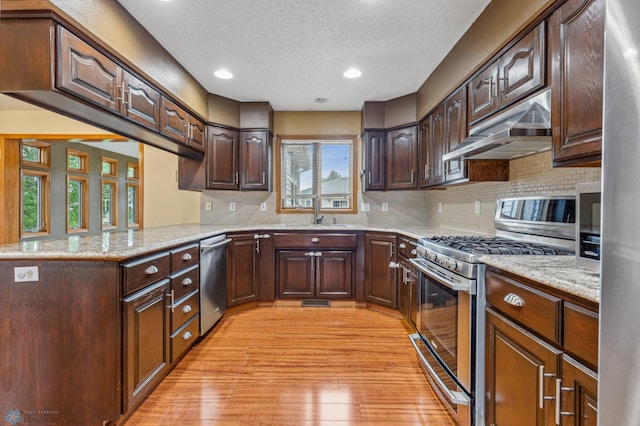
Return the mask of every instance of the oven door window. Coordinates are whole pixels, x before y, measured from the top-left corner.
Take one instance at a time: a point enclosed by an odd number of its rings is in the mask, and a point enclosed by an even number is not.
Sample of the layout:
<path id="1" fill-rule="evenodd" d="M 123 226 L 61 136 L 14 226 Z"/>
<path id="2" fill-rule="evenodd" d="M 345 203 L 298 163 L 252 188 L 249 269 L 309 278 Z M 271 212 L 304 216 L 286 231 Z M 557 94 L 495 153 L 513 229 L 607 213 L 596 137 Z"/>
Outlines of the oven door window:
<path id="1" fill-rule="evenodd" d="M 423 274 L 423 279 L 420 316 L 419 332 L 429 343 L 432 349 L 456 377 L 457 375 L 457 364 L 458 322 L 458 292 Z"/>

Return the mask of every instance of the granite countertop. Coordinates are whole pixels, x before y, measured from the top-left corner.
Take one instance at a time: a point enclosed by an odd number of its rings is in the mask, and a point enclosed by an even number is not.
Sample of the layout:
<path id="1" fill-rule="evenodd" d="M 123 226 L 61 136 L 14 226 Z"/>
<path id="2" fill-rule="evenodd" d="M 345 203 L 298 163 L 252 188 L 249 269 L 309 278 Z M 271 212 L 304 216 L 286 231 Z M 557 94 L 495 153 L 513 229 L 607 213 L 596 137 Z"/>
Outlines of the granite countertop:
<path id="1" fill-rule="evenodd" d="M 532 280 L 583 298 L 598 303 L 600 299 L 600 277 L 598 272 L 592 271 L 576 266 L 575 256 L 552 256 L 504 255 L 487 255 L 480 258 L 483 263 Z"/>
<path id="2" fill-rule="evenodd" d="M 212 236 L 223 233 L 262 230 L 276 231 L 315 230 L 326 232 L 368 231 L 373 232 L 397 232 L 412 238 L 426 237 L 435 235 L 458 234 L 462 232 L 445 228 L 436 228 L 424 226 L 411 226 L 388 228 L 372 226 L 338 224 L 332 225 L 282 224 L 217 225 L 185 224 L 116 232 L 105 232 L 99 235 L 75 235 L 63 238 L 27 241 L 14 244 L 0 245 L 0 259 L 85 259 L 120 260 L 133 257 L 179 245 L 197 241 Z"/>

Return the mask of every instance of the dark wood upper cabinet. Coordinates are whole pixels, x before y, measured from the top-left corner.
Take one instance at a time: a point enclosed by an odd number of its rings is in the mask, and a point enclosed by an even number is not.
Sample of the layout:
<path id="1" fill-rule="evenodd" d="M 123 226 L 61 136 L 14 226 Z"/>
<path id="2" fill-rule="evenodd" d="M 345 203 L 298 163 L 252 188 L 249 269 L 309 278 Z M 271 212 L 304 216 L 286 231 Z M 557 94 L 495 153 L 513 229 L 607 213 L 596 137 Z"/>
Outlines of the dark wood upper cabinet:
<path id="1" fill-rule="evenodd" d="M 387 189 L 391 190 L 402 189 L 413 189 L 417 187 L 417 156 L 418 152 L 417 145 L 417 126 L 412 126 L 388 131 L 386 137 L 387 167 Z"/>
<path id="2" fill-rule="evenodd" d="M 121 114 L 131 120 L 151 129 L 159 129 L 160 105 L 160 92 L 142 80 L 130 73 L 123 71 L 123 84 L 119 95 L 122 103 Z"/>
<path id="3" fill-rule="evenodd" d="M 445 152 L 445 123 L 444 104 L 440 104 L 433 112 L 430 117 L 431 139 L 430 141 L 432 145 L 431 175 L 430 186 L 439 185 L 445 182 L 444 162 L 441 160 Z"/>
<path id="4" fill-rule="evenodd" d="M 180 143 L 186 143 L 188 128 L 188 115 L 185 110 L 167 98 L 163 96 L 161 100 L 161 119 L 160 132 L 164 135 Z"/>
<path id="5" fill-rule="evenodd" d="M 453 151 L 466 137 L 467 133 L 466 108 L 466 91 L 463 86 L 445 102 L 444 109 L 445 137 L 444 148 L 446 153 Z M 448 182 L 455 181 L 466 177 L 465 163 L 464 159 L 459 158 L 445 162 L 445 180 Z"/>
<path id="6" fill-rule="evenodd" d="M 385 152 L 385 131 L 365 131 L 362 136 L 364 160 L 364 186 L 365 190 L 385 190 L 386 161 Z"/>
<path id="7" fill-rule="evenodd" d="M 188 119 L 188 124 L 187 145 L 199 151 L 204 152 L 206 147 L 206 127 L 204 123 L 189 114 Z"/>
<path id="8" fill-rule="evenodd" d="M 605 0 L 567 0 L 549 19 L 550 56 L 551 64 L 553 157 L 554 166 L 569 165 L 594 165 L 599 163 L 601 156 L 603 101 L 603 63 L 604 41 Z"/>
<path id="9" fill-rule="evenodd" d="M 429 186 L 431 182 L 432 165 L 433 157 L 433 147 L 431 129 L 431 121 L 430 117 L 428 117 L 419 124 L 418 152 L 418 188 L 425 188 Z"/>
<path id="10" fill-rule="evenodd" d="M 240 189 L 245 190 L 269 190 L 270 186 L 271 152 L 271 135 L 269 131 L 240 131 L 240 157 L 241 161 L 240 166 Z"/>
<path id="11" fill-rule="evenodd" d="M 118 91 L 122 69 L 118 64 L 90 46 L 78 37 L 63 27 L 58 26 L 58 41 L 59 53 L 57 57 L 56 87 L 59 89 L 72 94 L 100 107 L 118 113 L 120 109 L 120 103 L 118 99 Z"/>
<path id="12" fill-rule="evenodd" d="M 468 107 L 469 123 L 473 123 L 526 96 L 541 88 L 545 85 L 545 31 L 543 22 L 528 33 L 495 61 L 484 70 L 474 77 L 468 85 L 469 93 L 469 102 Z"/>
<path id="13" fill-rule="evenodd" d="M 210 127 L 208 131 L 207 140 L 207 188 L 214 189 L 238 189 L 239 178 L 238 169 L 238 132 L 233 130 L 219 127 Z"/>

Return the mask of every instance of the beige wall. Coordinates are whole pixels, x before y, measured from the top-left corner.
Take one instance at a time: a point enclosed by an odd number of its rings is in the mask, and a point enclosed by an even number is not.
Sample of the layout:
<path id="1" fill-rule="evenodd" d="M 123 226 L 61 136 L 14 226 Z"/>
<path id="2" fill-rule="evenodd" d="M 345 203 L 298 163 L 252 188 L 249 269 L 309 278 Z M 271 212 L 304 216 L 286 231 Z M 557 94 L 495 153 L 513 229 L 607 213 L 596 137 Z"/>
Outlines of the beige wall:
<path id="1" fill-rule="evenodd" d="M 461 39 L 423 84 L 417 93 L 417 118 L 420 119 L 472 74 L 477 68 L 496 53 L 512 38 L 537 16 L 557 0 L 493 0 L 487 7 Z"/>
<path id="2" fill-rule="evenodd" d="M 147 145 L 143 145 L 143 173 L 144 191 L 143 224 L 145 228 L 169 225 L 192 223 L 200 223 L 200 192 L 183 191 L 179 190 L 177 180 L 178 156 Z"/>
<path id="3" fill-rule="evenodd" d="M 276 135 L 358 135 L 360 131 L 360 125 L 361 117 L 359 111 L 340 111 L 318 112 L 276 111 L 274 118 L 274 131 Z"/>

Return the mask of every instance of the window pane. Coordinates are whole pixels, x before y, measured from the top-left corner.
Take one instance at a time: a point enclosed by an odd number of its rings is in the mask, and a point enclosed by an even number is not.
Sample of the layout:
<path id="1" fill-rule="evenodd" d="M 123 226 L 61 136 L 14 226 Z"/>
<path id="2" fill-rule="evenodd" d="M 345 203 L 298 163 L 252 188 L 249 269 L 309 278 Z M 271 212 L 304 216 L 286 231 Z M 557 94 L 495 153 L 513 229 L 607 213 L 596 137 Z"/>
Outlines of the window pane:
<path id="1" fill-rule="evenodd" d="M 322 180 L 321 189 L 322 201 L 321 208 L 349 208 L 349 203 L 348 195 L 351 191 L 350 167 L 351 161 L 350 145 L 346 144 L 329 144 L 321 146 L 321 158 Z"/>
<path id="2" fill-rule="evenodd" d="M 139 169 L 137 164 L 128 163 L 127 168 L 127 179 L 138 179 L 139 177 Z"/>
<path id="3" fill-rule="evenodd" d="M 283 152 L 283 193 L 286 195 L 312 195 L 313 181 L 313 173 L 312 169 L 313 161 L 313 146 L 310 144 L 303 144 L 299 145 L 285 145 Z M 292 207 L 296 206 L 295 201 L 292 201 Z"/>
<path id="4" fill-rule="evenodd" d="M 111 175 L 113 174 L 112 167 L 112 163 L 104 161 L 102 163 L 102 174 L 105 175 Z"/>
<path id="5" fill-rule="evenodd" d="M 42 230 L 43 223 L 42 218 L 43 195 L 42 188 L 42 177 L 36 176 L 24 175 L 22 181 L 22 207 L 23 215 L 22 220 L 23 228 L 23 232 L 38 232 Z"/>
<path id="6" fill-rule="evenodd" d="M 23 143 L 22 148 L 22 159 L 26 161 L 34 162 L 39 163 L 41 162 L 41 149 L 37 147 L 25 145 Z"/>
<path id="7" fill-rule="evenodd" d="M 115 205 L 114 201 L 115 197 L 115 189 L 113 184 L 102 184 L 102 226 L 105 227 L 111 226 L 115 226 L 115 218 L 114 209 Z"/>
<path id="8" fill-rule="evenodd" d="M 75 180 L 69 180 L 68 187 L 68 227 L 71 229 L 77 229 L 82 228 L 82 182 Z"/>
<path id="9" fill-rule="evenodd" d="M 127 210 L 128 224 L 130 225 L 138 223 L 138 211 L 137 207 L 138 193 L 138 187 L 130 185 L 127 189 Z"/>
<path id="10" fill-rule="evenodd" d="M 82 162 L 81 157 L 74 155 L 70 154 L 69 156 L 68 154 L 68 168 L 73 169 L 79 170 L 82 169 Z"/>

